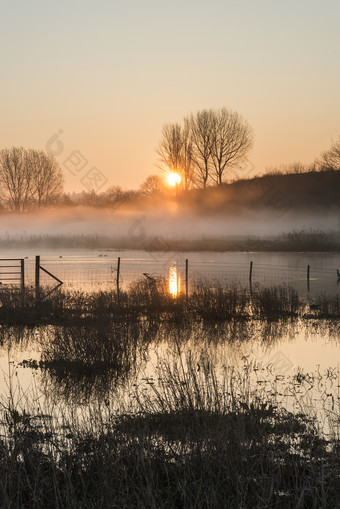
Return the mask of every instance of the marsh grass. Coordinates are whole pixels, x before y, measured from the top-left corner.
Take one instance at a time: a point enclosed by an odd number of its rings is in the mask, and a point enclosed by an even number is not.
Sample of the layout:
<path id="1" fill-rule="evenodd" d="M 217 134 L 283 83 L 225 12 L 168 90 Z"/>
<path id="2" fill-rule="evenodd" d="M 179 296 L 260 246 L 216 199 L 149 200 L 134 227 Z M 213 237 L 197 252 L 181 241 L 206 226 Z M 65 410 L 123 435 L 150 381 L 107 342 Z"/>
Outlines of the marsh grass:
<path id="1" fill-rule="evenodd" d="M 203 281 L 196 284 L 187 299 L 183 292 L 176 297 L 169 294 L 165 281 L 153 282 L 142 280 L 133 284 L 126 290 L 120 292 L 119 299 L 115 291 L 84 292 L 59 290 L 49 295 L 48 289 L 41 289 L 40 298 L 36 298 L 35 292 L 31 289 L 27 290 L 24 295 L 11 289 L 2 289 L 0 295 L 0 321 L 4 324 L 18 324 L 33 325 L 54 324 L 73 325 L 81 323 L 133 322 L 144 316 L 157 320 L 166 318 L 178 321 L 195 320 L 203 320 L 213 322 L 235 320 L 289 317 L 301 316 L 306 310 L 306 301 L 301 298 L 296 290 L 286 285 L 266 288 L 256 284 L 251 290 L 237 286 L 225 287 L 218 285 L 212 288 L 208 281 Z M 325 296 L 316 298 L 316 305 L 324 308 L 323 316 L 340 316 L 339 299 Z"/>
<path id="2" fill-rule="evenodd" d="M 250 322 L 267 320 L 276 321 L 297 316 L 302 305 L 295 291 L 288 288 L 263 289 L 256 287 L 252 293 L 241 288 L 211 288 L 208 284 L 203 282 L 195 287 L 187 303 L 184 295 L 174 298 L 168 292 L 164 282 L 153 283 L 143 280 L 136 283 L 128 290 L 121 293 L 119 303 L 115 292 L 86 293 L 82 292 L 57 292 L 47 297 L 42 291 L 38 303 L 33 292 L 27 292 L 23 306 L 17 294 L 5 293 L 0 309 L 1 333 L 6 336 L 5 331 L 8 327 L 7 337 L 12 337 L 14 341 L 21 336 L 20 332 L 25 325 L 32 329 L 37 326 L 45 328 L 45 333 L 40 340 L 41 357 L 39 362 L 27 360 L 25 365 L 34 368 L 47 370 L 59 380 L 86 377 L 96 378 L 101 373 L 111 373 L 113 377 L 122 379 L 129 376 L 146 353 L 150 344 L 158 341 L 173 330 L 175 334 L 182 330 L 184 338 L 188 336 L 188 330 L 194 333 L 202 327 L 212 327 L 216 335 L 223 326 L 223 336 L 236 338 L 240 333 L 237 325 L 244 322 L 249 330 Z M 15 327 L 15 332 L 11 333 L 11 327 Z M 234 330 L 228 331 L 235 324 Z"/>
<path id="3" fill-rule="evenodd" d="M 279 286 L 277 287 L 263 288 L 258 291 L 255 291 L 253 295 L 253 307 L 260 316 L 261 317 L 268 317 L 278 315 L 296 317 L 301 310 L 302 302 L 297 292 L 294 288 L 287 286 Z"/>
<path id="4" fill-rule="evenodd" d="M 136 387 L 133 402 L 127 408 L 122 401 L 120 412 L 114 412 L 108 403 L 87 409 L 80 419 L 76 411 L 52 418 L 37 412 L 34 400 L 16 402 L 15 398 L 3 401 L 0 407 L 0 418 L 3 432 L 0 444 L 0 494 L 2 507 L 39 508 L 72 507 L 91 508 L 132 507 L 136 508 L 157 507 L 231 507 L 327 508 L 338 506 L 339 481 L 339 449 L 336 433 L 326 439 L 320 434 L 316 422 L 302 413 L 294 415 L 282 408 L 274 395 L 266 399 L 252 390 L 249 371 L 226 370 L 222 379 L 216 372 L 208 356 L 198 359 L 191 355 L 185 357 L 180 354 L 174 362 L 160 361 L 157 368 L 157 379 L 147 381 L 148 391 L 142 386 Z"/>
<path id="5" fill-rule="evenodd" d="M 315 302 L 313 306 L 314 310 L 316 310 L 319 317 L 340 317 L 340 299 L 339 295 L 330 297 L 323 293 L 316 296 Z"/>

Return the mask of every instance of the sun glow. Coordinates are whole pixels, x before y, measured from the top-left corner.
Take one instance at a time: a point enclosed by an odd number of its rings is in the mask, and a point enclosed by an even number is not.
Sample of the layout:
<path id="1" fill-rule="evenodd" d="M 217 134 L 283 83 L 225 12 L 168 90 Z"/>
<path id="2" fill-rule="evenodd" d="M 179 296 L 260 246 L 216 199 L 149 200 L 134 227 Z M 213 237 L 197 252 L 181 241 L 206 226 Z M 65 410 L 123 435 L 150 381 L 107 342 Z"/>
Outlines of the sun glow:
<path id="1" fill-rule="evenodd" d="M 177 297 L 179 294 L 181 290 L 181 286 L 180 275 L 178 270 L 177 267 L 171 267 L 169 271 L 169 292 L 173 297 Z"/>
<path id="2" fill-rule="evenodd" d="M 181 180 L 181 176 L 177 173 L 173 172 L 167 176 L 167 181 L 169 185 L 173 187 L 180 184 Z"/>

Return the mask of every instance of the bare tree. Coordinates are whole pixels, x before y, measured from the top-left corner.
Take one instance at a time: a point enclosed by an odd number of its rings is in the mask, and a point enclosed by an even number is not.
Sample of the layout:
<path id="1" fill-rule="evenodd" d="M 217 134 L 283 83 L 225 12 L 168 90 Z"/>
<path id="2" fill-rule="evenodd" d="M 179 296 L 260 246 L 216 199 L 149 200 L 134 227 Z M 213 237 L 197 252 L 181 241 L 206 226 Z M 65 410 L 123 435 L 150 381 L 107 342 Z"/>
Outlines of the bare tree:
<path id="1" fill-rule="evenodd" d="M 196 185 L 205 188 L 208 182 L 211 171 L 212 158 L 213 140 L 214 130 L 213 132 L 214 120 L 214 114 L 213 110 L 203 110 L 198 112 L 194 115 L 192 114 L 185 118 L 185 124 L 189 132 L 192 145 L 193 178 Z"/>
<path id="2" fill-rule="evenodd" d="M 329 150 L 325 151 L 321 155 L 321 159 L 316 161 L 317 167 L 321 170 L 340 170 L 340 136 L 337 141 L 332 144 Z"/>
<path id="3" fill-rule="evenodd" d="M 55 203 L 56 199 L 62 195 L 63 185 L 63 176 L 60 168 L 53 156 L 47 155 L 43 152 L 29 149 L 27 150 L 21 147 L 13 147 L 9 149 L 4 149 L 0 151 L 0 174 L 1 200 L 8 209 L 16 211 L 25 211 L 32 208 Z"/>
<path id="4" fill-rule="evenodd" d="M 33 195 L 35 204 L 38 208 L 44 206 L 56 204 L 62 195 L 64 178 L 60 167 L 54 156 L 41 151 L 33 150 L 27 150 L 27 163 L 33 179 L 33 185 L 34 191 Z"/>
<path id="5" fill-rule="evenodd" d="M 185 189 L 189 189 L 192 178 L 192 145 L 189 133 L 188 127 L 182 127 L 178 124 L 167 124 L 163 126 L 162 133 L 162 138 L 157 150 L 161 163 L 161 168 L 165 171 L 170 171 L 178 173 L 181 177 L 181 187 Z"/>
<path id="6" fill-rule="evenodd" d="M 165 192 L 165 188 L 162 178 L 157 175 L 149 175 L 146 179 L 141 185 L 140 187 L 140 191 L 143 196 L 154 196 L 161 195 Z"/>
<path id="7" fill-rule="evenodd" d="M 213 125 L 212 160 L 214 168 L 213 179 L 218 185 L 222 185 L 227 168 L 231 168 L 244 159 L 246 155 L 253 145 L 253 133 L 252 129 L 246 121 L 236 112 L 226 108 L 222 108 L 213 112 Z"/>
<path id="8" fill-rule="evenodd" d="M 182 172 L 183 186 L 184 190 L 188 190 L 191 186 L 193 182 L 193 147 L 189 128 L 185 123 L 182 129 Z"/>
<path id="9" fill-rule="evenodd" d="M 253 145 L 253 132 L 250 126 L 238 113 L 226 108 L 217 109 L 205 109 L 184 118 L 184 128 L 177 124 L 166 124 L 163 128 L 161 142 L 157 151 L 163 166 L 181 175 L 184 189 L 188 189 L 193 182 L 197 186 L 205 188 L 210 181 L 220 185 L 225 179 L 226 170 L 241 162 Z"/>
<path id="10" fill-rule="evenodd" d="M 113 185 L 113 186 L 108 187 L 104 194 L 103 200 L 105 201 L 106 205 L 113 209 L 116 209 L 120 207 L 123 203 L 123 202 L 127 200 L 127 192 L 123 190 L 121 186 L 117 185 Z"/>
<path id="11" fill-rule="evenodd" d="M 32 181 L 32 176 L 27 164 L 27 155 L 25 149 L 21 147 L 13 147 L 9 149 L 4 149 L 0 151 L 0 174 L 1 200 L 5 207 L 18 212 L 26 210 L 32 206 L 33 201 L 34 187 Z"/>
<path id="12" fill-rule="evenodd" d="M 79 204 L 86 207 L 98 208 L 102 206 L 102 200 L 100 196 L 92 189 L 91 191 L 84 191 L 82 192 L 79 200 Z"/>

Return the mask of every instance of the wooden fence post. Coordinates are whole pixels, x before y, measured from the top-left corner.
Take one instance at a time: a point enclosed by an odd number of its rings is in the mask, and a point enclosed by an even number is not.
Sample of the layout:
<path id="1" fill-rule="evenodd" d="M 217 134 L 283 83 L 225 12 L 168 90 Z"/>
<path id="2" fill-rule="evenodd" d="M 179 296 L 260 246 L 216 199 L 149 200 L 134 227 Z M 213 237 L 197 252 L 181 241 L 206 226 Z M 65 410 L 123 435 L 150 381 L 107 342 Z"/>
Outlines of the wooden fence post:
<path id="1" fill-rule="evenodd" d="M 39 301 L 40 293 L 40 256 L 36 256 L 35 263 L 35 285 L 36 297 L 36 301 Z"/>
<path id="2" fill-rule="evenodd" d="M 307 265 L 307 289 L 309 293 L 310 290 L 310 265 Z"/>
<path id="3" fill-rule="evenodd" d="M 253 265 L 253 261 L 250 261 L 250 265 L 249 276 L 249 280 L 250 284 L 252 283 L 252 279 Z"/>
<path id="4" fill-rule="evenodd" d="M 24 266 L 24 259 L 22 259 L 20 260 L 21 270 L 21 289 L 23 292 L 25 287 L 25 283 L 24 279 L 25 277 Z"/>
<path id="5" fill-rule="evenodd" d="M 25 301 L 25 278 L 24 263 L 24 259 L 22 259 L 20 260 L 21 270 L 21 293 L 22 307 L 24 307 Z"/>
<path id="6" fill-rule="evenodd" d="M 252 279 L 253 265 L 253 261 L 250 261 L 249 278 L 249 284 L 250 292 L 252 295 Z"/>
<path id="7" fill-rule="evenodd" d="M 188 264 L 188 259 L 186 259 L 186 300 L 188 303 L 188 287 L 189 281 Z"/>
<path id="8" fill-rule="evenodd" d="M 117 266 L 117 277 L 116 281 L 117 291 L 117 296 L 118 304 L 120 304 L 120 290 L 119 286 L 120 270 L 120 257 L 118 257 Z"/>

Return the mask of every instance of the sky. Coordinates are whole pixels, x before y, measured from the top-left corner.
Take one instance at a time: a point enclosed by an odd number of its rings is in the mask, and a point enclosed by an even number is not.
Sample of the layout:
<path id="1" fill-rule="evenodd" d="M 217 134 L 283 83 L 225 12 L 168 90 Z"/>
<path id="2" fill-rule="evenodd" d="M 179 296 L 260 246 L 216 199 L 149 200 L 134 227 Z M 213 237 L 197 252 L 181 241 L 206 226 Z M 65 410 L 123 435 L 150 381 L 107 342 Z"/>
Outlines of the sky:
<path id="1" fill-rule="evenodd" d="M 156 148 L 160 140 L 162 124 L 180 121 L 186 114 L 206 108 L 226 107 L 239 112 L 255 131 L 255 144 L 241 175 L 261 174 L 268 168 L 297 161 L 309 164 L 340 135 L 340 37 L 339 33 L 340 3 L 336 0 L 203 0 L 60 0 L 56 2 L 41 0 L 0 0 L 0 57 L 1 71 L 0 148 L 19 146 L 48 150 L 55 154 L 65 173 L 65 187 L 68 192 L 87 190 L 91 185 L 99 191 L 113 185 L 136 189 L 151 174 L 158 173 Z"/>

